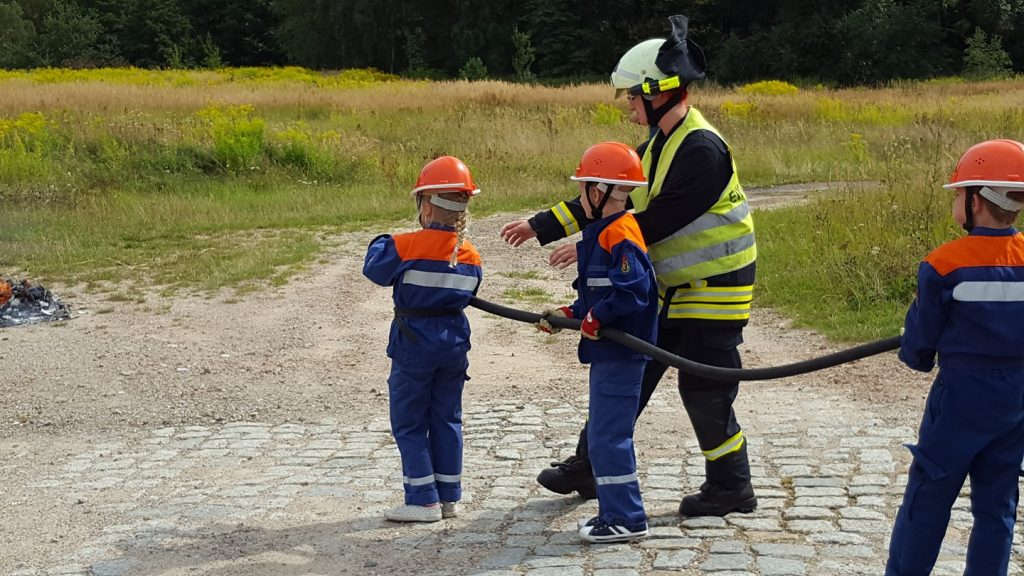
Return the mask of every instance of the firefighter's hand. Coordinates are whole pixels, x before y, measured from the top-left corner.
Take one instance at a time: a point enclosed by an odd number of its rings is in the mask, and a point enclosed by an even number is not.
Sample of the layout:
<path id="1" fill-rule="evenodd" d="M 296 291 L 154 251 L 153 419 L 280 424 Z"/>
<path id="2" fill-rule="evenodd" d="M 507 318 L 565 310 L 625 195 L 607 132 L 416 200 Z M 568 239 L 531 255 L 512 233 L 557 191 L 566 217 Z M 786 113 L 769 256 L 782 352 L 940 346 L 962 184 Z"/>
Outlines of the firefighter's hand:
<path id="1" fill-rule="evenodd" d="M 505 242 L 514 247 L 518 247 L 528 240 L 536 237 L 537 234 L 530 225 L 528 220 L 516 220 L 503 226 L 500 232 L 501 237 Z"/>
<path id="2" fill-rule="evenodd" d="M 541 319 L 536 325 L 538 329 L 549 334 L 556 334 L 561 331 L 561 328 L 553 326 L 548 322 L 547 317 L 555 317 L 572 318 L 573 316 L 571 308 L 567 307 L 561 307 L 557 309 L 549 309 L 544 311 Z"/>
<path id="3" fill-rule="evenodd" d="M 601 327 L 600 322 L 593 316 L 592 311 L 587 313 L 581 324 L 581 332 L 582 336 L 592 340 L 596 340 L 600 339 L 599 331 Z"/>
<path id="4" fill-rule="evenodd" d="M 577 261 L 577 254 L 575 244 L 564 244 L 555 248 L 549 256 L 549 265 L 561 269 L 573 264 Z"/>

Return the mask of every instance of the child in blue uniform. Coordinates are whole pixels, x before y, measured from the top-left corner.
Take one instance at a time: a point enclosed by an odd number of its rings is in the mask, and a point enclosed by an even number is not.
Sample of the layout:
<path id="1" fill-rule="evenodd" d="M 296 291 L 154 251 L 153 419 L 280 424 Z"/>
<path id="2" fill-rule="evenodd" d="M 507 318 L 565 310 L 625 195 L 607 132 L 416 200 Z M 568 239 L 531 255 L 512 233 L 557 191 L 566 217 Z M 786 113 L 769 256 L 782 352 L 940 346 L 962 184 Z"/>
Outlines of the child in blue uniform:
<path id="1" fill-rule="evenodd" d="M 590 363 L 588 451 L 596 482 L 600 514 L 580 526 L 579 536 L 586 542 L 619 542 L 643 538 L 648 534 L 647 519 L 640 494 L 633 443 L 634 422 L 640 396 L 641 382 L 647 357 L 618 344 L 600 339 L 601 326 L 613 327 L 654 344 L 656 338 L 658 305 L 658 293 L 652 265 L 636 220 L 625 208 L 629 193 L 634 187 L 646 185 L 640 158 L 630 146 L 615 142 L 605 142 L 590 147 L 585 153 L 572 179 L 580 183 L 581 200 L 588 217 L 596 221 L 585 229 L 577 248 L 578 278 L 574 282 L 579 298 L 570 306 L 548 311 L 544 314 L 583 319 L 578 353 L 581 363 Z M 548 333 L 557 331 L 544 319 L 537 326 Z"/>
<path id="2" fill-rule="evenodd" d="M 967 551 L 965 575 L 1007 575 L 1018 502 L 1018 472 L 1024 453 L 1024 236 L 1012 226 L 1024 205 L 1024 144 L 1009 140 L 993 140 L 978 144 L 965 151 L 947 187 L 956 189 L 953 218 L 969 232 L 967 236 L 943 245 L 928 255 L 918 270 L 918 292 L 906 316 L 899 358 L 912 369 L 928 372 L 938 361 L 939 371 L 928 398 L 916 445 L 909 445 L 913 457 L 904 498 L 893 527 L 886 576 L 930 575 L 950 518 L 950 510 L 968 476 L 971 482 L 971 508 L 974 520 Z"/>
<path id="3" fill-rule="evenodd" d="M 391 326 L 387 353 L 393 362 L 388 382 L 392 432 L 401 455 L 405 504 L 385 513 L 386 519 L 402 522 L 432 522 L 456 516 L 456 504 L 461 498 L 462 438 L 461 398 L 468 365 L 467 353 L 470 348 L 470 327 L 463 310 L 478 289 L 482 276 L 479 253 L 465 237 L 467 200 L 478 193 L 466 165 L 450 155 L 433 160 L 422 169 L 412 194 L 416 198 L 422 230 L 393 236 L 385 234 L 374 239 L 369 246 L 362 273 L 380 286 L 392 286 L 396 314 Z"/>

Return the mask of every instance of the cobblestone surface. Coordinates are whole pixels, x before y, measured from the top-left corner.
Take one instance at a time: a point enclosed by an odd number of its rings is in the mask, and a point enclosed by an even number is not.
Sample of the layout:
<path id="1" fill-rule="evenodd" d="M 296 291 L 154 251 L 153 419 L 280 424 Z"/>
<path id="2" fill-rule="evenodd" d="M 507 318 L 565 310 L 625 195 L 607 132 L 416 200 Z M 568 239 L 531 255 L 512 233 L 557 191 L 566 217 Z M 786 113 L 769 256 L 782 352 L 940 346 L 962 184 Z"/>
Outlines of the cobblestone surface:
<path id="1" fill-rule="evenodd" d="M 54 474 L 34 479 L 28 487 L 50 498 L 73 502 L 119 522 L 99 528 L 92 541 L 41 566 L 16 566 L 12 576 L 232 574 L 435 574 L 466 573 L 493 576 L 692 574 L 785 576 L 882 573 L 893 514 L 901 499 L 908 456 L 900 444 L 914 439 L 914 428 L 874 417 L 866 405 L 859 407 L 801 389 L 748 385 L 740 400 L 760 507 L 752 514 L 682 520 L 675 514 L 679 499 L 702 481 L 703 463 L 693 438 L 679 438 L 676 446 L 645 446 L 645 427 L 683 417 L 677 397 L 658 395 L 637 431 L 642 487 L 652 526 L 650 539 L 630 545 L 589 546 L 577 542 L 575 520 L 595 514 L 597 503 L 547 494 L 534 483 L 534 475 L 552 459 L 566 454 L 585 413 L 583 402 L 475 400 L 465 405 L 465 497 L 459 518 L 431 525 L 399 526 L 382 520 L 381 511 L 400 502 L 399 459 L 384 415 L 357 426 L 333 419 L 310 425 L 243 422 L 155 429 L 140 438 L 109 439 L 54 461 Z M 936 575 L 961 574 L 970 519 L 967 489 L 958 500 Z M 1024 556 L 1019 525 L 1010 574 L 1021 574 Z M 800 410 L 755 410 L 764 403 L 778 403 L 781 397 Z"/>

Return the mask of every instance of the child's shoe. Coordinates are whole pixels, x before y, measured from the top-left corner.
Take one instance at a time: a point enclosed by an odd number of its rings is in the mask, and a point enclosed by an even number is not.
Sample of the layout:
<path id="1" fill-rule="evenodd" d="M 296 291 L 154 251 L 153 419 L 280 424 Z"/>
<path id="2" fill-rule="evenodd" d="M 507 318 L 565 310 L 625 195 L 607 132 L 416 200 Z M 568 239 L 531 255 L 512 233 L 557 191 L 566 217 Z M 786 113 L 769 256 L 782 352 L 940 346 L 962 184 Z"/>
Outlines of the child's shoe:
<path id="1" fill-rule="evenodd" d="M 598 516 L 587 519 L 581 519 L 577 520 L 577 526 L 579 530 L 585 527 L 594 525 L 601 518 Z"/>
<path id="2" fill-rule="evenodd" d="M 638 540 L 644 538 L 648 535 L 648 526 L 646 522 L 630 526 L 613 525 L 597 518 L 593 523 L 588 523 L 579 530 L 579 534 L 582 540 L 591 543 L 605 543 L 624 542 Z"/>
<path id="3" fill-rule="evenodd" d="M 458 516 L 457 502 L 447 502 L 441 501 L 441 509 L 442 517 L 446 519 L 450 518 L 454 518 Z"/>
<path id="4" fill-rule="evenodd" d="M 408 504 L 386 511 L 384 515 L 386 519 L 398 522 L 436 522 L 442 520 L 442 507 L 436 504 L 429 506 L 410 505 Z"/>

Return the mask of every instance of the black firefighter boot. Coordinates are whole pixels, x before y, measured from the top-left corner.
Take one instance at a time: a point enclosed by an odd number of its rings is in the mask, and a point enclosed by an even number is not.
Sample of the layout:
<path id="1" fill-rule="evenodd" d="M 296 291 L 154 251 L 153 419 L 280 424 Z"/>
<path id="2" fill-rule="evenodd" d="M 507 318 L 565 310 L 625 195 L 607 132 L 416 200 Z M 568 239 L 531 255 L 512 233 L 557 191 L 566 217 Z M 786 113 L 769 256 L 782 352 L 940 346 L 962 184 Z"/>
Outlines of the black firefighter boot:
<path id="1" fill-rule="evenodd" d="M 537 482 L 550 491 L 561 494 L 569 494 L 576 490 L 582 499 L 593 499 L 597 497 L 595 480 L 590 461 L 587 455 L 586 432 L 586 427 L 582 430 L 580 442 L 577 447 L 577 453 L 560 462 L 552 462 L 550 468 L 542 470 L 537 477 Z"/>
<path id="2" fill-rule="evenodd" d="M 756 509 L 757 501 L 751 484 L 746 442 L 739 451 L 713 461 L 706 461 L 706 472 L 707 480 L 701 487 L 698 493 L 684 497 L 680 505 L 679 511 L 682 516 L 690 517 L 703 516 L 723 516 L 732 512 L 748 513 Z"/>

